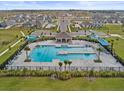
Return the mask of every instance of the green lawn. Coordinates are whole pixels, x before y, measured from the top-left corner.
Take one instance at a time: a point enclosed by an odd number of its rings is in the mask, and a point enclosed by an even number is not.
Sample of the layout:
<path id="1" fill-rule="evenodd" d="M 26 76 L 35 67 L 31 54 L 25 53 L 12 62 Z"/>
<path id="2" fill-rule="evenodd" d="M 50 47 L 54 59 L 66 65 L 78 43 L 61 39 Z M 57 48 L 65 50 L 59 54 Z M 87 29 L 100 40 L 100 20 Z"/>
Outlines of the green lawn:
<path id="1" fill-rule="evenodd" d="M 0 17 L 0 22 L 3 22 L 4 21 L 3 17 Z"/>
<path id="2" fill-rule="evenodd" d="M 124 78 L 97 78 L 92 80 L 92 81 L 86 78 L 75 78 L 68 80 L 64 81 L 58 80 L 51 80 L 50 78 L 44 77 L 1 77 L 0 80 L 0 90 L 124 90 Z"/>
<path id="3" fill-rule="evenodd" d="M 109 41 L 114 40 L 114 47 L 115 51 L 120 57 L 124 59 L 124 40 L 122 39 L 117 40 L 117 38 L 113 37 L 109 38 L 106 39 Z"/>
<path id="4" fill-rule="evenodd" d="M 17 40 L 17 36 L 16 38 L 17 34 L 19 36 L 21 36 L 21 34 L 18 30 L 17 32 L 15 31 L 11 32 L 13 31 L 9 32 L 11 31 L 5 31 L 7 30 L 3 31 L 4 30 L 0 31 L 0 43 L 1 41 L 0 48 L 0 52 L 4 51 L 7 47 L 8 49 L 8 45 L 9 46 L 16 42 Z M 8 42 L 8 44 L 3 45 L 2 43 L 3 41 L 6 42 Z"/>
<path id="5" fill-rule="evenodd" d="M 12 49 L 8 51 L 0 57 L 0 64 L 1 64 L 8 58 L 16 51 L 17 51 L 20 46 L 20 45 L 24 44 L 24 41 L 21 42 L 17 44 L 17 45 L 12 48 L 10 48 Z"/>
<path id="6" fill-rule="evenodd" d="M 108 31 L 108 27 L 109 29 L 110 34 L 118 34 L 122 36 L 123 38 L 124 36 L 124 32 L 121 30 L 124 28 L 121 28 L 121 25 L 113 24 L 108 24 L 110 25 L 106 25 L 99 29 L 96 29 L 96 31 L 99 31 L 107 33 Z M 107 40 L 112 40 L 112 39 L 116 42 L 114 42 L 114 47 L 115 51 L 120 57 L 124 59 L 124 40 L 122 39 L 117 40 L 119 41 L 115 40 L 118 38 L 114 37 L 111 37 L 111 38 L 107 38 Z"/>
<path id="7" fill-rule="evenodd" d="M 26 28 L 12 28 L 8 29 L 1 29 L 0 32 L 0 42 L 5 41 L 5 42 L 9 41 L 9 43 L 5 45 L 4 45 L 0 43 L 0 52 L 4 51 L 6 49 L 17 41 L 17 40 L 23 35 L 19 32 L 22 31 L 26 34 L 24 35 L 28 35 L 30 30 Z M 12 50 L 7 51 L 5 54 L 0 57 L 0 65 L 2 63 L 8 58 L 17 50 L 19 50 L 17 49 L 21 46 L 20 45 L 24 44 L 24 41 L 21 42 L 17 44 L 17 45 L 12 48 L 10 49 Z M 18 38 L 17 36 L 18 34 Z"/>
<path id="8" fill-rule="evenodd" d="M 23 31 L 27 36 L 29 29 L 25 28 L 11 28 L 9 29 L 0 29 L 0 52 L 4 51 L 6 49 L 11 45 L 15 43 L 22 35 L 20 32 L 21 31 Z M 3 46 L 2 42 L 6 42 L 8 44 L 4 44 Z M 18 36 L 18 37 L 17 38 L 17 36 Z"/>
<path id="9" fill-rule="evenodd" d="M 118 34 L 124 37 L 124 32 L 122 31 L 123 27 L 120 26 L 122 25 L 113 24 L 110 24 L 103 26 L 103 28 L 97 29 L 97 31 L 101 31 L 107 33 L 108 31 L 108 27 L 109 29 L 110 34 Z M 114 42 L 114 47 L 115 51 L 120 57 L 124 59 L 124 40 L 122 39 L 117 40 L 116 41 L 117 37 L 111 37 L 111 38 L 107 38 L 107 40 L 112 40 L 112 39 L 116 42 Z"/>
<path id="10" fill-rule="evenodd" d="M 50 33 L 54 32 L 57 32 L 57 26 L 58 28 L 57 24 L 55 27 L 49 28 L 44 28 L 41 30 L 47 30 L 52 32 Z"/>
<path id="11" fill-rule="evenodd" d="M 96 29 L 96 31 L 101 31 L 107 33 L 109 29 L 110 34 L 118 34 L 122 36 L 124 36 L 124 32 L 122 31 L 123 27 L 122 29 L 121 25 L 113 24 L 109 24 L 105 25 L 101 28 L 100 29 Z"/>
<path id="12" fill-rule="evenodd" d="M 124 32 L 121 30 L 124 29 L 124 27 L 120 26 L 122 25 L 116 24 L 107 24 L 102 27 L 100 28 L 91 28 L 93 29 L 89 28 L 82 28 L 82 30 L 86 30 L 84 29 L 88 30 L 92 30 L 99 31 L 103 32 L 108 33 L 109 30 L 110 34 L 118 34 L 122 36 L 124 36 Z M 74 31 L 75 31 L 75 30 L 74 29 Z"/>

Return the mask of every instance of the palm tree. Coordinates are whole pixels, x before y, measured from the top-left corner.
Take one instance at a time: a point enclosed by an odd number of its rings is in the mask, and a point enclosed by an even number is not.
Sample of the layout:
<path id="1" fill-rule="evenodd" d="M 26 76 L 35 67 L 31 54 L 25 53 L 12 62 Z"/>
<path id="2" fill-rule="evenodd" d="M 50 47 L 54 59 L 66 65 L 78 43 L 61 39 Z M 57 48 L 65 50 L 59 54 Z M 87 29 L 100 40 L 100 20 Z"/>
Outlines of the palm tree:
<path id="1" fill-rule="evenodd" d="M 84 28 L 85 36 L 86 34 L 86 24 Z"/>
<path id="2" fill-rule="evenodd" d="M 61 72 L 61 68 L 63 64 L 62 62 L 57 63 L 59 64 L 59 68 Z"/>
<path id="3" fill-rule="evenodd" d="M 28 60 L 28 51 L 30 51 L 30 49 L 27 45 L 24 50 L 26 51 L 26 57 Z"/>
<path id="4" fill-rule="evenodd" d="M 100 60 L 100 55 L 103 50 L 102 51 L 102 47 L 101 49 L 99 44 L 99 48 L 97 49 L 98 53 L 98 60 Z"/>
<path id="5" fill-rule="evenodd" d="M 122 23 L 121 28 L 122 32 L 124 32 L 124 28 L 123 30 L 124 26 L 124 23 Z"/>
<path id="6" fill-rule="evenodd" d="M 17 38 L 20 36 L 16 35 L 16 39 Z"/>
<path id="7" fill-rule="evenodd" d="M 109 36 L 110 32 L 109 28 L 108 27 L 107 29 L 108 29 L 107 33 Z"/>
<path id="8" fill-rule="evenodd" d="M 37 48 L 38 48 L 41 46 L 39 45 L 34 46 Z"/>
<path id="9" fill-rule="evenodd" d="M 86 28 L 85 30 L 85 36 L 86 34 Z"/>
<path id="10" fill-rule="evenodd" d="M 119 41 L 119 38 L 116 38 L 116 41 Z"/>
<path id="11" fill-rule="evenodd" d="M 70 66 L 72 63 L 72 61 L 68 61 L 69 69 L 70 71 Z"/>
<path id="12" fill-rule="evenodd" d="M 98 60 L 100 60 L 100 55 L 102 51 L 102 49 L 100 48 L 97 49 L 98 53 Z"/>
<path id="13" fill-rule="evenodd" d="M 28 34 L 30 34 L 30 30 L 28 30 Z"/>
<path id="14" fill-rule="evenodd" d="M 111 43 L 111 52 L 113 55 L 113 50 L 114 44 L 114 40 L 112 39 L 110 43 Z"/>
<path id="15" fill-rule="evenodd" d="M 9 46 L 8 49 L 11 50 L 11 46 Z"/>
<path id="16" fill-rule="evenodd" d="M 66 66 L 68 63 L 68 61 L 66 60 L 64 61 L 65 67 L 65 72 L 66 70 Z"/>

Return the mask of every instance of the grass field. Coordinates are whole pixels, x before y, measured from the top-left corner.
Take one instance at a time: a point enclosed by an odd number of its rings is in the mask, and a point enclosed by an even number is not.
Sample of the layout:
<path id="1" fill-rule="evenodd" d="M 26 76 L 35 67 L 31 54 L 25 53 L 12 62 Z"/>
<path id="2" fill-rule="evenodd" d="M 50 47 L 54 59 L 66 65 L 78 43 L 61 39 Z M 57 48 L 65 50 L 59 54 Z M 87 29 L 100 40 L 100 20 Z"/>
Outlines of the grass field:
<path id="1" fill-rule="evenodd" d="M 13 44 L 18 40 L 19 40 L 20 37 L 22 37 L 22 34 L 19 32 L 22 31 L 26 34 L 24 35 L 28 35 L 29 33 L 29 29 L 25 28 L 27 29 L 21 28 L 13 28 L 9 29 L 4 29 L 2 30 L 1 28 L 0 33 L 0 42 L 4 42 L 2 41 L 7 42 L 9 43 L 4 45 L 2 44 L 0 44 L 0 52 L 4 51 L 6 49 Z M 8 58 L 17 50 L 19 50 L 17 49 L 21 46 L 20 45 L 24 44 L 24 41 L 21 42 L 17 44 L 17 45 L 12 48 L 10 49 L 12 50 L 7 51 L 5 54 L 0 57 L 0 65 L 2 63 Z"/>
<path id="2" fill-rule="evenodd" d="M 122 31 L 123 27 L 120 26 L 122 25 L 112 24 L 109 24 L 105 25 L 101 28 L 100 29 L 96 29 L 96 31 L 101 31 L 107 33 L 109 29 L 110 34 L 118 34 L 122 36 L 124 36 L 124 32 Z"/>
<path id="3" fill-rule="evenodd" d="M 114 49 L 117 54 L 122 58 L 124 59 L 124 40 L 122 39 L 118 39 L 114 37 L 110 37 L 112 38 L 107 38 L 108 41 L 114 40 Z"/>
<path id="4" fill-rule="evenodd" d="M 70 90 L 112 90 L 110 91 L 115 90 L 124 90 L 124 78 L 96 78 L 92 80 L 92 81 L 87 78 L 75 78 L 68 80 L 64 81 L 58 80 L 51 80 L 50 78 L 44 77 L 1 77 L 0 80 L 0 90 L 38 90 L 36 91 L 41 90 L 68 90 L 72 91 Z"/>
<path id="5" fill-rule="evenodd" d="M 108 31 L 108 30 L 104 28 L 109 28 L 110 35 L 111 34 L 118 34 L 122 36 L 123 38 L 124 36 L 124 32 L 122 31 L 123 27 L 121 27 L 121 25 L 113 24 L 111 24 L 103 26 L 103 28 L 99 29 L 97 29 L 97 31 L 101 31 L 107 33 Z M 106 39 L 109 40 L 109 41 L 113 39 L 114 41 L 114 47 L 115 51 L 120 57 L 124 59 L 124 40 L 123 39 L 119 39 L 118 37 L 119 41 L 118 39 L 117 41 L 117 37 L 111 37 Z"/>
<path id="6" fill-rule="evenodd" d="M 58 28 L 57 24 L 55 27 L 49 28 L 44 28 L 41 30 L 47 30 L 52 32 L 50 33 L 54 32 L 57 32 L 57 26 Z"/>
<path id="7" fill-rule="evenodd" d="M 100 28 L 82 28 L 82 30 L 86 30 L 84 29 L 88 30 L 92 30 L 99 31 L 106 33 L 108 33 L 109 30 L 110 34 L 118 34 L 122 36 L 124 36 L 124 32 L 123 31 L 124 27 L 120 26 L 122 25 L 116 24 L 107 24 L 102 27 Z M 71 30 L 74 31 L 76 30 Z"/>
<path id="8" fill-rule="evenodd" d="M 24 44 L 24 41 L 21 42 L 17 44 L 17 45 L 12 48 L 10 48 L 12 49 L 6 52 L 6 53 L 1 56 L 0 57 L 0 64 L 1 64 L 8 58 L 17 50 L 19 49 L 20 45 Z"/>
<path id="9" fill-rule="evenodd" d="M 3 22 L 4 20 L 4 18 L 0 16 L 0 22 Z"/>
<path id="10" fill-rule="evenodd" d="M 25 28 L 27 29 L 19 28 L 11 28 L 9 29 L 0 29 L 0 52 L 4 51 L 6 49 L 11 45 L 15 43 L 22 35 L 20 32 L 21 31 L 23 31 L 27 36 L 29 29 Z M 2 44 L 2 42 L 6 42 L 8 44 Z"/>

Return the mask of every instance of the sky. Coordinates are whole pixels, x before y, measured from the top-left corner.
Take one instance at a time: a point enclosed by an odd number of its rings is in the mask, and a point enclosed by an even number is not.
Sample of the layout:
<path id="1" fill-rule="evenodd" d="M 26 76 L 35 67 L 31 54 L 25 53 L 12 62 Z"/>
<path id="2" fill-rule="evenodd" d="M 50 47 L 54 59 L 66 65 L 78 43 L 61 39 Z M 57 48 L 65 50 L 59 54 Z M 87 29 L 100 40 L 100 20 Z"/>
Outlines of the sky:
<path id="1" fill-rule="evenodd" d="M 54 10 L 54 9 L 58 10 L 71 9 L 75 9 L 90 10 L 124 10 L 124 1 L 0 1 L 0 10 L 6 10 L 21 9 L 19 10 L 28 9 L 46 9 L 44 10 L 49 9 Z"/>

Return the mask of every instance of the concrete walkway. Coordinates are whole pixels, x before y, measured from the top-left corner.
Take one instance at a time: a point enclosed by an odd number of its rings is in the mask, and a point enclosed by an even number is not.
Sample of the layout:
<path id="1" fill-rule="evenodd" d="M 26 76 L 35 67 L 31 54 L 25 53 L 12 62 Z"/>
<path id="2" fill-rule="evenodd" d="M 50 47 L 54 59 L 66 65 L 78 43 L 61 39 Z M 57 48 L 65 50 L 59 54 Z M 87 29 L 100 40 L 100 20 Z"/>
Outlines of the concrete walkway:
<path id="1" fill-rule="evenodd" d="M 20 31 L 23 37 L 24 36 L 25 38 L 26 35 L 21 31 Z"/>
<path id="2" fill-rule="evenodd" d="M 60 20 L 57 20 L 57 26 L 58 24 L 57 31 L 59 31 L 60 24 Z"/>
<path id="3" fill-rule="evenodd" d="M 117 34 L 110 34 L 111 37 L 118 37 L 122 39 L 124 39 L 121 35 Z"/>
<path id="4" fill-rule="evenodd" d="M 23 38 L 20 39 L 16 42 L 10 46 L 11 48 L 18 44 L 22 39 Z M 8 47 L 6 50 L 4 50 L 1 54 L 0 52 L 0 56 L 1 56 L 6 53 L 9 49 Z M 21 31 L 20 31 L 23 37 L 24 36 L 25 38 L 26 35 Z"/>
<path id="5" fill-rule="evenodd" d="M 10 46 L 11 48 L 18 44 L 22 39 L 22 38 Z M 8 50 L 9 52 L 9 48 L 8 48 L 5 50 L 1 53 L 0 52 L 0 56 L 1 56 L 7 52 Z"/>
<path id="6" fill-rule="evenodd" d="M 68 26 L 69 32 L 72 32 L 69 24 Z"/>

